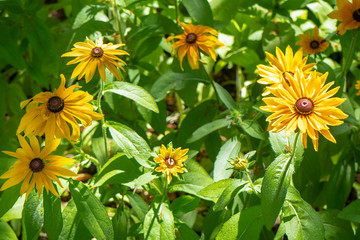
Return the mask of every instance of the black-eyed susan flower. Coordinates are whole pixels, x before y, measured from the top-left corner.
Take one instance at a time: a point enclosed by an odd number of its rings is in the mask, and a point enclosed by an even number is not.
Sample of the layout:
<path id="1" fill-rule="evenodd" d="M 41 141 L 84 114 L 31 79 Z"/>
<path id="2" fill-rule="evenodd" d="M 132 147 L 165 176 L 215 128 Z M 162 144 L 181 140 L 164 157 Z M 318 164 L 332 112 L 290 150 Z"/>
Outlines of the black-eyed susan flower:
<path id="1" fill-rule="evenodd" d="M 303 50 L 300 48 L 294 55 L 292 49 L 289 45 L 286 49 L 285 55 L 280 49 L 281 48 L 276 47 L 276 57 L 270 53 L 266 52 L 267 59 L 271 66 L 262 65 L 262 64 L 257 65 L 257 69 L 255 72 L 261 76 L 262 78 L 258 80 L 258 83 L 266 85 L 272 85 L 269 87 L 275 87 L 281 83 L 282 79 L 288 80 L 286 77 L 286 73 L 293 75 L 297 69 L 301 70 L 307 77 L 315 65 L 315 63 L 306 64 L 307 60 L 307 56 L 303 58 Z M 268 95 L 270 92 L 266 89 L 262 95 Z"/>
<path id="2" fill-rule="evenodd" d="M 160 165 L 154 171 L 161 172 L 167 175 L 167 179 L 168 183 L 170 183 L 172 179 L 172 175 L 173 175 L 178 178 L 178 173 L 182 173 L 187 169 L 183 167 L 184 162 L 186 161 L 188 157 L 186 154 L 187 153 L 189 149 L 185 149 L 177 148 L 174 151 L 172 147 L 166 148 L 163 144 L 160 149 L 160 152 L 157 157 L 154 158 L 154 161 Z"/>
<path id="3" fill-rule="evenodd" d="M 310 36 L 310 32 L 306 32 L 306 34 L 300 34 L 299 37 L 300 37 L 300 41 L 296 42 L 296 45 L 298 45 L 302 47 L 304 53 L 307 54 L 314 54 L 320 52 L 324 52 L 329 46 L 330 45 L 328 41 L 327 41 L 323 38 L 319 36 L 319 30 L 317 26 L 313 29 L 312 34 L 311 38 Z"/>
<path id="4" fill-rule="evenodd" d="M 1 186 L 0 191 L 2 191 L 20 183 L 22 181 L 20 192 L 20 196 L 26 192 L 26 198 L 27 198 L 32 189 L 35 187 L 40 197 L 40 195 L 44 186 L 48 193 L 49 189 L 55 196 L 59 197 L 59 195 L 53 184 L 52 180 L 56 181 L 62 188 L 61 183 L 58 178 L 59 176 L 70 177 L 76 176 L 77 174 L 63 166 L 71 164 L 75 161 L 69 158 L 55 155 L 50 155 L 58 146 L 60 142 L 60 139 L 56 139 L 47 142 L 45 147 L 41 149 L 38 141 L 35 136 L 29 136 L 30 144 L 26 141 L 25 137 L 18 135 L 18 137 L 21 147 L 16 150 L 16 152 L 2 151 L 6 154 L 18 159 L 10 168 L 7 172 L 0 176 L 0 179 L 9 179 Z"/>
<path id="5" fill-rule="evenodd" d="M 346 31 L 347 30 L 356 29 L 360 27 L 360 0 L 352 0 L 352 3 L 347 0 L 337 0 L 336 3 L 338 9 L 333 11 L 327 15 L 329 18 L 336 19 L 341 22 L 338 26 L 337 28 L 338 34 L 343 35 Z"/>
<path id="6" fill-rule="evenodd" d="M 93 111 L 93 106 L 89 102 L 93 100 L 93 96 L 83 91 L 74 91 L 75 88 L 79 88 L 81 86 L 73 85 L 68 88 L 65 87 L 65 78 L 61 73 L 61 83 L 58 89 L 55 89 L 54 92 L 42 92 L 36 95 L 32 98 L 22 102 L 20 105 L 23 109 L 27 104 L 26 113 L 21 120 L 17 133 L 20 133 L 24 131 L 25 136 L 32 134 L 41 136 L 41 135 L 45 134 L 46 140 L 52 140 L 54 137 L 59 138 L 63 137 L 71 141 L 76 141 L 80 135 L 80 129 L 78 121 L 85 127 L 90 126 L 93 120 L 100 120 L 103 116 L 103 115 Z"/>
<path id="7" fill-rule="evenodd" d="M 125 65 L 126 63 L 115 55 L 129 55 L 126 51 L 117 49 L 118 48 L 125 45 L 123 44 L 119 44 L 113 45 L 112 43 L 104 44 L 102 40 L 97 40 L 95 44 L 92 40 L 86 39 L 87 43 L 82 42 L 78 42 L 74 44 L 74 48 L 71 49 L 71 51 L 64 54 L 60 57 L 76 57 L 75 59 L 68 62 L 67 65 L 79 63 L 74 70 L 70 78 L 75 78 L 77 75 L 80 80 L 84 75 L 86 83 L 87 83 L 92 79 L 97 69 L 99 71 L 101 79 L 105 82 L 106 78 L 105 67 L 119 80 L 121 80 L 121 75 L 116 67 L 118 67 L 125 72 L 124 68 L 116 61 L 118 61 Z"/>
<path id="8" fill-rule="evenodd" d="M 266 105 L 259 108 L 272 113 L 266 120 L 270 122 L 268 127 L 268 131 L 277 132 L 284 130 L 286 131 L 286 136 L 288 136 L 298 128 L 301 133 L 303 146 L 307 148 L 307 133 L 312 140 L 315 150 L 318 151 L 318 131 L 327 139 L 332 142 L 336 143 L 335 139 L 330 132 L 328 126 L 338 126 L 344 122 L 339 119 L 343 119 L 349 116 L 336 107 L 341 104 L 347 99 L 343 98 L 333 97 L 339 89 L 338 87 L 328 90 L 335 82 L 331 82 L 325 85 L 327 73 L 319 77 L 316 72 L 312 72 L 309 76 L 309 78 L 305 78 L 301 72 L 297 70 L 294 75 L 287 74 L 290 86 L 284 81 L 275 88 L 269 88 L 269 90 L 275 97 L 262 98 Z"/>
<path id="9" fill-rule="evenodd" d="M 184 70 L 182 64 L 183 59 L 186 55 L 191 68 L 194 69 L 198 69 L 199 65 L 198 61 L 201 61 L 199 53 L 199 49 L 204 52 L 208 55 L 216 62 L 216 53 L 214 48 L 224 46 L 216 37 L 218 34 L 216 30 L 210 27 L 199 25 L 187 24 L 181 23 L 179 17 L 178 21 L 184 30 L 183 34 L 178 35 L 166 38 L 168 42 L 174 39 L 179 39 L 174 43 L 172 45 L 172 51 L 176 51 L 178 57 L 180 62 L 181 69 Z"/>
<path id="10" fill-rule="evenodd" d="M 359 90 L 358 91 L 356 94 L 358 97 L 360 94 L 360 80 L 358 80 L 355 85 L 355 89 Z"/>

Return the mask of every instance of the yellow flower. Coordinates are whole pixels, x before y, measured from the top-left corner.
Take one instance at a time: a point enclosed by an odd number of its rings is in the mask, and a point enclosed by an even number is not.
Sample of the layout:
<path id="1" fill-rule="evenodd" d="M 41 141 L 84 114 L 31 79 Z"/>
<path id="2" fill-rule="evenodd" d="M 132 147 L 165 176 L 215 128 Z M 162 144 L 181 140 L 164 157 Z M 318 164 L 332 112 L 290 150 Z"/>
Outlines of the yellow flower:
<path id="1" fill-rule="evenodd" d="M 51 140 L 55 137 L 60 138 L 64 137 L 71 141 L 76 141 L 80 135 L 80 130 L 79 125 L 76 119 L 78 119 L 84 127 L 90 126 L 92 124 L 92 120 L 99 120 L 104 116 L 93 111 L 93 106 L 88 102 L 93 100 L 93 96 L 81 90 L 73 92 L 75 88 L 80 88 L 80 86 L 74 85 L 67 88 L 65 86 L 65 78 L 61 73 L 61 83 L 58 89 L 55 89 L 54 92 L 42 92 L 36 95 L 32 98 L 22 102 L 20 105 L 23 109 L 27 104 L 26 113 L 21 120 L 17 133 L 24 131 L 25 136 L 32 134 L 41 136 L 41 135 L 45 134 L 46 140 Z"/>
<path id="2" fill-rule="evenodd" d="M 328 18 L 336 19 L 341 22 L 338 26 L 337 30 L 340 35 L 343 35 L 346 31 L 347 30 L 355 29 L 360 27 L 360 0 L 352 0 L 352 3 L 347 0 L 337 0 L 336 3 L 338 10 L 335 10 L 328 14 Z"/>
<path id="3" fill-rule="evenodd" d="M 312 33 L 312 37 L 310 37 L 310 33 L 306 31 L 306 34 L 300 34 L 299 36 L 301 40 L 295 43 L 298 45 L 302 47 L 305 54 L 313 54 L 324 51 L 328 48 L 330 44 L 323 38 L 319 36 L 319 30 L 317 26 L 313 29 Z"/>
<path id="4" fill-rule="evenodd" d="M 103 40 L 97 40 L 96 44 L 92 41 L 87 38 L 87 43 L 82 42 L 78 42 L 74 44 L 74 48 L 70 49 L 73 50 L 64 54 L 60 57 L 76 57 L 75 59 L 68 62 L 67 65 L 79 63 L 74 70 L 70 78 L 75 78 L 77 75 L 80 80 L 85 74 L 85 80 L 87 84 L 90 81 L 94 75 L 97 68 L 98 68 L 100 75 L 101 79 L 105 82 L 106 78 L 105 67 L 119 80 L 121 80 L 120 74 L 116 67 L 116 66 L 125 71 L 121 65 L 116 61 L 118 61 L 126 65 L 126 63 L 115 55 L 129 55 L 126 51 L 117 49 L 118 48 L 125 45 L 123 44 L 118 44 L 114 45 L 111 43 L 107 44 L 103 44 Z"/>
<path id="5" fill-rule="evenodd" d="M 358 80 L 355 85 L 355 89 L 359 90 L 356 94 L 358 97 L 360 94 L 360 80 Z"/>
<path id="6" fill-rule="evenodd" d="M 172 147 L 166 148 L 163 144 L 160 149 L 160 152 L 157 157 L 154 158 L 154 161 L 159 164 L 160 164 L 155 170 L 155 171 L 164 173 L 167 175 L 167 179 L 168 183 L 170 183 L 172 179 L 172 178 L 171 174 L 178 178 L 178 173 L 182 173 L 187 169 L 183 167 L 183 163 L 187 160 L 188 156 L 185 154 L 187 153 L 189 149 L 180 150 L 182 148 L 178 148 L 173 151 Z"/>
<path id="7" fill-rule="evenodd" d="M 231 160 L 230 164 L 233 165 L 234 169 L 239 171 L 243 171 L 247 169 L 248 165 L 248 160 L 245 158 L 239 158 L 237 155 L 236 157 L 232 162 Z"/>
<path id="8" fill-rule="evenodd" d="M 181 23 L 179 17 L 178 22 L 183 28 L 185 33 L 167 38 L 167 42 L 177 38 L 179 40 L 172 44 L 172 51 L 176 50 L 180 63 L 181 69 L 184 70 L 182 64 L 183 59 L 186 55 L 191 68 L 194 69 L 198 69 L 199 65 L 198 61 L 201 61 L 199 54 L 199 49 L 204 52 L 208 55 L 216 62 L 216 58 L 215 47 L 220 47 L 225 45 L 216 38 L 218 34 L 216 30 L 210 27 L 199 25 L 187 24 Z"/>
<path id="9" fill-rule="evenodd" d="M 335 139 L 330 132 L 328 126 L 335 126 L 340 125 L 344 122 L 340 120 L 349 117 L 339 109 L 337 107 L 347 99 L 343 98 L 330 98 L 338 92 L 339 86 L 329 91 L 328 90 L 335 83 L 333 82 L 324 85 L 328 74 L 318 76 L 316 72 L 312 72 L 307 79 L 298 69 L 293 76 L 286 74 L 289 80 L 290 86 L 284 82 L 276 88 L 269 88 L 270 92 L 276 97 L 267 97 L 262 100 L 268 105 L 260 107 L 261 109 L 273 113 L 265 120 L 270 122 L 268 131 L 279 132 L 286 129 L 286 136 L 288 136 L 298 128 L 301 132 L 303 146 L 307 148 L 307 133 L 312 140 L 315 150 L 318 151 L 318 131 L 327 139 L 332 142 L 336 143 Z"/>
<path id="10" fill-rule="evenodd" d="M 286 77 L 286 73 L 293 75 L 297 69 L 302 70 L 306 77 L 307 77 L 312 69 L 316 63 L 306 64 L 308 56 L 303 58 L 303 52 L 301 48 L 294 55 L 292 49 L 289 45 L 286 49 L 285 56 L 283 53 L 277 46 L 276 49 L 276 57 L 270 53 L 266 52 L 267 59 L 271 66 L 261 65 L 263 64 L 257 65 L 257 69 L 255 72 L 261 76 L 262 78 L 258 80 L 258 83 L 266 85 L 270 85 L 274 88 L 282 82 L 282 79 L 288 80 Z M 262 95 L 267 95 L 270 93 L 267 88 Z"/>
<path id="11" fill-rule="evenodd" d="M 29 136 L 30 144 L 26 141 L 25 137 L 18 135 L 18 137 L 21 147 L 16 150 L 16 152 L 2 151 L 6 154 L 19 159 L 10 168 L 7 172 L 0 176 L 0 179 L 7 179 L 0 189 L 0 191 L 4 191 L 6 189 L 18 184 L 23 181 L 21 186 L 20 195 L 26 192 L 26 199 L 33 188 L 36 187 L 39 197 L 44 186 L 47 192 L 51 191 L 55 196 L 59 197 L 59 195 L 53 184 L 52 180 L 54 180 L 62 187 L 60 182 L 58 176 L 72 177 L 78 175 L 70 170 L 63 167 L 62 166 L 74 163 L 74 160 L 62 156 L 50 155 L 58 146 L 60 142 L 60 139 L 56 139 L 48 142 L 44 148 L 40 150 L 40 144 L 35 136 Z"/>

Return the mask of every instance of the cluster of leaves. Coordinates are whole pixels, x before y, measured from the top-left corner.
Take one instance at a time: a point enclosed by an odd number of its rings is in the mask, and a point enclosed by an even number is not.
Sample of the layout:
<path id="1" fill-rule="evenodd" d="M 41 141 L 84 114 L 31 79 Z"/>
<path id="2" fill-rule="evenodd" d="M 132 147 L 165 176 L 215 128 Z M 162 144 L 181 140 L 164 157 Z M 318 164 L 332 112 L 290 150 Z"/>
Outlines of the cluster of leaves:
<path id="1" fill-rule="evenodd" d="M 108 72 L 102 106 L 106 121 L 105 126 L 108 133 L 109 153 L 105 152 L 101 125 L 95 122 L 83 131 L 76 149 L 64 140 L 55 153 L 71 155 L 78 160 L 77 170 L 85 183 L 76 180 L 64 181 L 61 200 L 44 192 L 39 199 L 34 191 L 26 202 L 19 195 L 19 185 L 0 192 L 0 233 L 7 239 L 35 239 L 46 233 L 49 239 L 143 239 L 282 239 L 285 234 L 290 239 L 352 239 L 359 236 L 359 183 L 355 180 L 359 170 L 359 131 L 360 109 L 354 86 L 359 74 L 359 45 L 355 45 L 355 51 L 349 51 L 354 30 L 342 36 L 335 36 L 336 22 L 326 16 L 335 7 L 335 0 L 280 1 L 266 0 L 255 1 L 233 0 L 153 0 L 147 1 L 133 0 L 91 1 L 79 0 L 5 0 L 0 2 L 0 70 L 0 150 L 14 150 L 18 145 L 15 133 L 23 113 L 18 106 L 20 102 L 44 90 L 50 90 L 58 86 L 60 72 L 69 80 L 74 66 L 66 66 L 67 59 L 60 59 L 61 54 L 68 51 L 74 43 L 87 38 L 126 43 L 125 50 L 131 54 L 124 59 L 128 64 L 121 83 Z M 349 116 L 343 125 L 330 129 L 339 144 L 333 144 L 320 137 L 318 153 L 310 146 L 304 150 L 299 139 L 294 152 L 295 136 L 285 137 L 283 133 L 267 133 L 266 113 L 260 110 L 263 87 L 256 83 L 257 76 L 254 72 L 258 63 L 266 64 L 264 51 L 274 53 L 275 46 L 285 50 L 287 45 L 294 46 L 298 36 L 315 25 L 320 26 L 321 31 L 331 38 L 331 47 L 317 57 L 310 56 L 308 61 L 317 63 L 317 70 L 322 73 L 329 72 L 328 82 L 336 80 L 336 85 L 342 84 L 342 66 L 350 63 L 343 59 L 352 59 L 343 95 L 348 99 L 341 107 Z M 178 60 L 170 55 L 171 45 L 166 43 L 166 36 L 183 33 L 176 21 L 177 14 L 188 22 L 214 27 L 220 32 L 219 38 L 226 46 L 218 50 L 218 60 L 215 64 L 211 59 L 198 70 L 192 70 L 186 61 L 182 72 Z M 168 194 L 161 178 L 153 173 L 155 165 L 152 160 L 161 145 L 170 143 L 175 147 L 189 148 L 189 159 L 186 163 L 187 172 L 179 179 L 173 179 Z M 250 169 L 250 175 L 234 173 L 229 160 L 254 150 L 254 165 Z M 96 78 L 87 84 L 82 81 L 76 82 L 96 97 L 100 84 Z M 0 175 L 8 170 L 14 159 L 1 153 Z"/>

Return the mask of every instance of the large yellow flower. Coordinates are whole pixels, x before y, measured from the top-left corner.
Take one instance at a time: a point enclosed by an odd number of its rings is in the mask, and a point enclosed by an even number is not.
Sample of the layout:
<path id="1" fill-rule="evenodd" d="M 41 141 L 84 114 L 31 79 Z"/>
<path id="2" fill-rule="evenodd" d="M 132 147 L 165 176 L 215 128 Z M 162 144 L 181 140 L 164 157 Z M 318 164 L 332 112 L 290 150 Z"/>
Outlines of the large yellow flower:
<path id="1" fill-rule="evenodd" d="M 339 86 L 329 91 L 328 90 L 335 83 L 333 82 L 324 85 L 328 74 L 318 76 L 316 72 L 312 72 L 307 79 L 298 69 L 294 76 L 287 74 L 290 86 L 284 81 L 276 88 L 269 88 L 270 92 L 276 97 L 267 97 L 262 100 L 268 105 L 260 107 L 263 111 L 273 112 L 266 120 L 270 122 L 268 127 L 268 131 L 279 132 L 286 129 L 286 136 L 288 136 L 298 128 L 302 135 L 302 142 L 304 147 L 307 148 L 307 133 L 312 140 L 315 150 L 318 151 L 318 131 L 327 139 L 332 142 L 336 143 L 335 139 L 330 132 L 328 126 L 335 126 L 340 125 L 344 122 L 340 120 L 349 116 L 336 107 L 346 100 L 345 98 L 330 98 L 338 91 Z"/>
<path id="2" fill-rule="evenodd" d="M 201 61 L 199 54 L 199 49 L 204 52 L 208 55 L 216 62 L 216 53 L 214 48 L 224 46 L 216 37 L 218 34 L 216 30 L 210 27 L 199 25 L 187 24 L 181 23 L 179 17 L 178 22 L 183 28 L 185 33 L 167 38 L 167 42 L 177 38 L 179 40 L 172 44 L 172 51 L 176 50 L 180 63 L 181 69 L 184 70 L 182 64 L 183 59 L 186 55 L 191 68 L 194 69 L 198 69 L 199 65 L 198 61 Z"/>
<path id="3" fill-rule="evenodd" d="M 166 148 L 163 144 L 160 149 L 160 152 L 157 157 L 154 158 L 154 161 L 159 164 L 160 164 L 154 171 L 161 172 L 167 175 L 167 180 L 169 184 L 172 180 L 172 176 L 173 174 L 176 178 L 178 175 L 178 173 L 182 173 L 187 169 L 183 167 L 183 163 L 187 160 L 188 156 L 185 154 L 187 153 L 189 149 L 180 150 L 182 148 L 178 148 L 173 151 L 172 147 Z"/>
<path id="4" fill-rule="evenodd" d="M 316 53 L 325 51 L 329 46 L 330 45 L 328 41 L 327 41 L 323 38 L 319 36 L 319 30 L 317 26 L 313 29 L 312 34 L 311 38 L 310 36 L 310 32 L 306 32 L 306 34 L 300 34 L 299 36 L 301 40 L 295 43 L 298 45 L 302 47 L 305 54 L 314 54 Z"/>
<path id="5" fill-rule="evenodd" d="M 60 138 L 64 137 L 71 141 L 76 141 L 80 135 L 80 130 L 79 125 L 76 119 L 78 119 L 84 127 L 86 127 L 92 124 L 92 120 L 99 120 L 104 116 L 93 111 L 93 106 L 88 102 L 93 100 L 93 96 L 81 90 L 73 92 L 75 88 L 79 88 L 81 86 L 73 85 L 68 88 L 65 87 L 65 78 L 61 73 L 61 83 L 58 89 L 55 89 L 54 92 L 42 92 L 36 95 L 32 98 L 22 102 L 21 103 L 21 109 L 27 105 L 26 113 L 21 120 L 17 133 L 24 131 L 25 136 L 32 134 L 41 135 L 45 134 L 46 140 L 51 140 L 55 137 Z"/>
<path id="6" fill-rule="evenodd" d="M 358 80 L 355 85 L 355 89 L 359 90 L 358 91 L 356 94 L 358 97 L 360 94 L 360 80 Z"/>
<path id="7" fill-rule="evenodd" d="M 74 48 L 70 49 L 73 50 L 64 54 L 60 57 L 76 57 L 75 59 L 68 62 L 67 65 L 79 63 L 74 70 L 70 78 L 75 78 L 77 75 L 80 80 L 85 74 L 85 80 L 87 84 L 93 77 L 97 68 L 98 68 L 100 75 L 101 79 L 105 82 L 106 78 L 105 67 L 119 80 L 121 80 L 120 74 L 116 67 L 116 66 L 125 71 L 121 65 L 116 61 L 118 61 L 125 65 L 127 64 L 115 55 L 129 55 L 126 51 L 117 49 L 118 48 L 125 45 L 123 44 L 118 44 L 114 45 L 111 43 L 107 44 L 103 44 L 103 40 L 97 40 L 96 45 L 92 40 L 87 39 L 87 43 L 82 42 L 78 42 L 74 44 Z"/>
<path id="8" fill-rule="evenodd" d="M 18 184 L 23 180 L 20 191 L 20 195 L 26 192 L 26 199 L 35 185 L 39 196 L 40 196 L 44 185 L 47 192 L 51 191 L 55 196 L 59 197 L 59 195 L 53 184 L 52 180 L 54 180 L 62 187 L 61 183 L 58 178 L 58 176 L 73 177 L 77 175 L 77 174 L 70 170 L 63 167 L 74 162 L 74 160 L 62 156 L 50 155 L 58 146 L 60 142 L 60 139 L 55 139 L 46 143 L 46 146 L 42 149 L 40 148 L 40 144 L 35 136 L 29 136 L 30 142 L 30 146 L 25 138 L 18 134 L 18 137 L 21 147 L 16 150 L 16 152 L 2 151 L 6 154 L 19 159 L 10 168 L 7 172 L 0 176 L 1 179 L 7 179 L 0 189 L 2 191 L 13 186 Z"/>
<path id="9" fill-rule="evenodd" d="M 338 10 L 335 10 L 328 14 L 328 17 L 331 18 L 336 19 L 341 22 L 338 26 L 337 30 L 340 35 L 343 35 L 346 31 L 347 30 L 355 29 L 360 27 L 360 0 L 352 0 L 352 3 L 347 0 L 337 0 L 336 3 Z"/>
<path id="10" fill-rule="evenodd" d="M 258 80 L 258 83 L 266 85 L 271 85 L 270 87 L 276 88 L 277 85 L 280 84 L 283 79 L 288 80 L 286 77 L 286 73 L 293 75 L 297 69 L 302 70 L 306 77 L 307 77 L 312 69 L 315 65 L 315 63 L 306 64 L 307 60 L 307 56 L 303 58 L 303 50 L 300 48 L 294 55 L 292 49 L 289 45 L 286 49 L 285 55 L 277 46 L 276 49 L 276 57 L 270 53 L 266 52 L 267 59 L 271 66 L 262 65 L 262 64 L 257 65 L 257 69 L 255 72 L 261 76 L 262 78 Z M 267 95 L 270 93 L 267 88 L 262 95 Z"/>

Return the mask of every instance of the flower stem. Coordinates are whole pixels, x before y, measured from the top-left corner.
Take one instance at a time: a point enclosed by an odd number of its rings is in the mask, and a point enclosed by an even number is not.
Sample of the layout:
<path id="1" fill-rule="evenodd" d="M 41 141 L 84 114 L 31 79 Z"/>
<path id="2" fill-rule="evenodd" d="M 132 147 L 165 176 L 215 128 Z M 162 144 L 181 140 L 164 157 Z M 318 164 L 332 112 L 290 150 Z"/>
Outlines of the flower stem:
<path id="1" fill-rule="evenodd" d="M 178 5 L 177 0 L 175 0 L 175 16 L 176 22 L 178 19 Z"/>
<path id="2" fill-rule="evenodd" d="M 116 2 L 116 0 L 113 0 L 113 16 L 114 14 L 116 24 L 118 29 L 119 35 L 119 42 L 121 45 L 124 41 L 122 32 L 121 23 L 121 16 L 119 14 L 118 8 Z"/>
<path id="3" fill-rule="evenodd" d="M 259 193 L 255 190 L 255 185 L 254 185 L 252 180 L 248 172 L 246 171 L 245 170 L 245 174 L 248 180 L 250 185 L 256 196 L 260 197 Z"/>
<path id="4" fill-rule="evenodd" d="M 300 132 L 297 132 L 295 137 L 292 150 L 290 156 L 290 161 L 291 163 L 293 157 L 294 157 L 297 141 L 297 140 L 300 134 Z"/>
<path id="5" fill-rule="evenodd" d="M 105 152 L 105 157 L 108 158 L 108 153 L 107 140 L 107 136 L 105 122 L 105 116 L 103 116 L 102 120 L 101 118 L 102 128 L 102 133 L 104 142 Z M 101 84 L 100 87 L 99 93 L 97 97 L 97 104 L 98 110 L 100 114 L 104 115 L 102 110 L 101 107 L 101 99 L 103 95 L 104 87 L 104 82 L 100 79 Z"/>
<path id="6" fill-rule="evenodd" d="M 176 102 L 177 102 L 178 110 L 180 115 L 179 120 L 178 127 L 180 127 L 183 119 L 183 106 L 182 101 L 179 95 L 177 95 L 179 94 L 175 92 Z"/>

